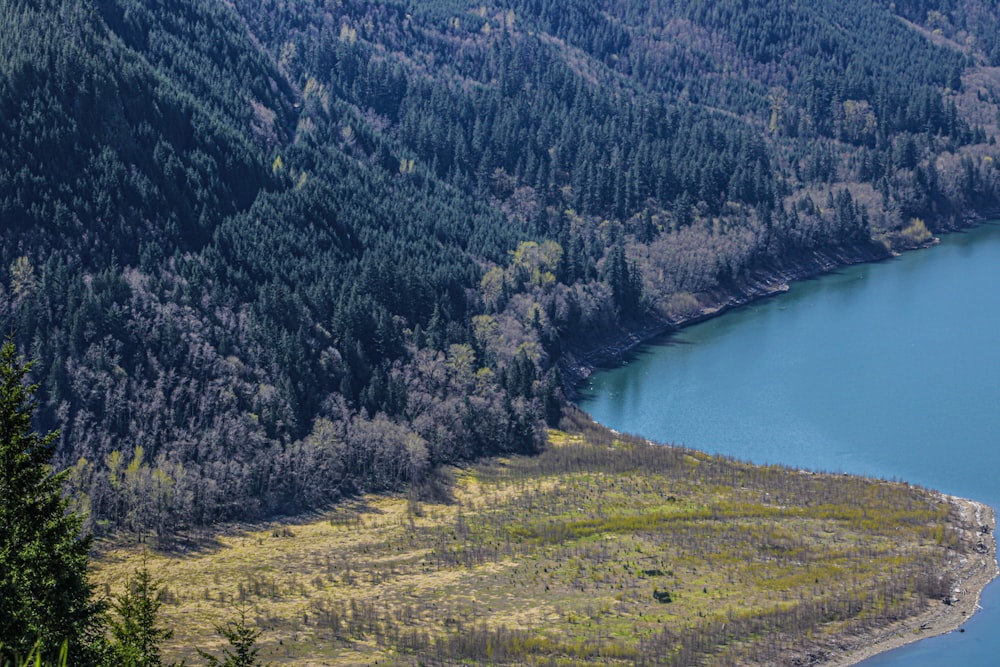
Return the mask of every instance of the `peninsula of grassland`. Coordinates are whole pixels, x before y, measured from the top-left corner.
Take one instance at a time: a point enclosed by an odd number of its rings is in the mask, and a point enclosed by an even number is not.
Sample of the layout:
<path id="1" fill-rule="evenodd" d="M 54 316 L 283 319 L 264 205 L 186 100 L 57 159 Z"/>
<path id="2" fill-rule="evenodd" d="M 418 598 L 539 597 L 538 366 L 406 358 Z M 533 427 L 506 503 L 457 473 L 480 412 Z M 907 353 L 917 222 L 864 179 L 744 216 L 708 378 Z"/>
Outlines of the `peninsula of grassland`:
<path id="1" fill-rule="evenodd" d="M 175 549 L 146 555 L 147 566 L 164 580 L 162 620 L 176 632 L 163 653 L 172 659 L 189 658 L 212 641 L 213 630 L 241 606 L 255 619 L 263 658 L 285 665 L 417 664 L 704 665 L 843 664 L 858 655 L 953 629 L 971 613 L 982 587 L 996 575 L 991 509 L 902 483 L 757 466 L 615 434 L 577 414 L 566 432 L 550 431 L 548 445 L 540 455 L 501 458 L 448 472 L 435 486 L 437 497 L 365 496 L 302 522 L 232 527 Z M 143 558 L 138 547 L 107 548 L 95 565 L 95 579 L 113 593 Z"/>

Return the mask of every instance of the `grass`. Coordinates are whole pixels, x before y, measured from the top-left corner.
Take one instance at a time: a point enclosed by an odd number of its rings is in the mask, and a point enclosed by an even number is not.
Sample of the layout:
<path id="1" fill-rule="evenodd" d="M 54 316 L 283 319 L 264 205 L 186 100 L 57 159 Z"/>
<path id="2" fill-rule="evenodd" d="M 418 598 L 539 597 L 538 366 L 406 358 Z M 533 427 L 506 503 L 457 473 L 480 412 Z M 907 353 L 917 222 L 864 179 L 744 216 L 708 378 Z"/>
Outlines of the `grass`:
<path id="1" fill-rule="evenodd" d="M 933 492 L 898 483 L 753 466 L 612 434 L 579 419 L 575 435 L 553 431 L 546 451 L 539 456 L 500 459 L 453 472 L 452 501 L 433 503 L 409 497 L 365 497 L 304 521 L 230 529 L 190 552 L 150 553 L 147 566 L 167 587 L 161 619 L 176 633 L 165 649 L 166 659 L 195 658 L 195 647 L 213 651 L 219 647 L 213 626 L 225 623 L 242 602 L 249 605 L 260 630 L 263 660 L 285 665 L 510 663 L 523 664 L 767 664 L 811 645 L 822 646 L 844 632 L 861 632 L 916 613 L 951 588 L 939 573 L 969 548 L 953 527 L 952 505 Z M 107 546 L 94 565 L 93 578 L 111 595 L 141 561 L 139 547 Z"/>
<path id="2" fill-rule="evenodd" d="M 42 651 L 38 642 L 36 644 L 26 657 L 22 659 L 15 659 L 11 660 L 0 658 L 0 667 L 67 667 L 68 663 L 68 643 L 63 643 L 60 649 L 59 654 L 55 662 L 50 661 L 43 659 Z M 4 647 L 0 644 L 0 650 Z"/>

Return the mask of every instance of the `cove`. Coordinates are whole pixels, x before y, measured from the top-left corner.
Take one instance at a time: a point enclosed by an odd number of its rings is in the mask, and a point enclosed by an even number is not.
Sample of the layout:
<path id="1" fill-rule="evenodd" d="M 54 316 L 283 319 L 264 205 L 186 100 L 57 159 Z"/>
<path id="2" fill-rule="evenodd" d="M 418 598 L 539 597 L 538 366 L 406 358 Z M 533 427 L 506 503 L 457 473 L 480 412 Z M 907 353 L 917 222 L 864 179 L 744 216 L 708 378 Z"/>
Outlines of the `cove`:
<path id="1" fill-rule="evenodd" d="M 1000 225 L 991 223 L 968 232 L 946 235 L 940 245 L 875 264 L 851 266 L 820 278 L 793 284 L 791 290 L 671 334 L 643 347 L 617 367 L 598 370 L 580 390 L 580 406 L 601 423 L 616 430 L 760 463 L 902 480 L 1000 506 L 1000 294 Z M 864 661 L 864 667 L 926 667 L 948 664 L 993 666 L 1000 651 L 1000 596 L 994 583 L 983 593 L 982 610 L 965 625 L 966 631 L 929 639 Z"/>

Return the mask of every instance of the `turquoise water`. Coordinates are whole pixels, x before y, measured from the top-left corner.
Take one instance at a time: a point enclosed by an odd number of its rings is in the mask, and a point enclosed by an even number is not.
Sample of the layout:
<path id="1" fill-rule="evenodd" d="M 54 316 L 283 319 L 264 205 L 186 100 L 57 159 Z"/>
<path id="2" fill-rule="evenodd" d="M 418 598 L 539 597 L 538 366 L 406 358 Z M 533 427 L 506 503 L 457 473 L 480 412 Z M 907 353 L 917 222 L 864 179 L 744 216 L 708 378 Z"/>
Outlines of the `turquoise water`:
<path id="1" fill-rule="evenodd" d="M 818 279 L 794 284 L 791 291 L 692 327 L 639 350 L 626 364 L 594 373 L 579 403 L 600 422 L 614 429 L 758 462 L 900 479 L 1000 506 L 1000 225 L 991 224 L 967 233 L 948 235 L 939 246 L 876 264 L 851 267 Z M 995 584 L 985 592 L 982 611 L 965 626 L 967 631 L 932 639 L 865 661 L 864 666 L 1000 665 L 1000 595 Z"/>

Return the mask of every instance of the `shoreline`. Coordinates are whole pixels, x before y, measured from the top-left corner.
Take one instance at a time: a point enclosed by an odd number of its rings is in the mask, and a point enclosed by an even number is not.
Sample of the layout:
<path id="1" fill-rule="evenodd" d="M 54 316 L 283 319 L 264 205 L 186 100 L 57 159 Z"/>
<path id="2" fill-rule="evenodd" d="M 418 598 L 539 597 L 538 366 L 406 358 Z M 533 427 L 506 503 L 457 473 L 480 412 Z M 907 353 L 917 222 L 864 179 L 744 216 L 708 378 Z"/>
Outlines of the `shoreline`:
<path id="1" fill-rule="evenodd" d="M 928 249 L 940 243 L 939 234 L 952 234 L 968 231 L 1000 217 L 1000 210 L 961 219 L 937 228 L 934 236 L 920 244 L 898 250 L 891 250 L 874 241 L 814 251 L 780 266 L 763 267 L 753 271 L 740 283 L 697 294 L 704 304 L 696 313 L 668 316 L 652 316 L 636 324 L 636 328 L 619 330 L 618 334 L 606 337 L 593 346 L 568 350 L 558 364 L 564 379 L 563 386 L 570 401 L 574 402 L 578 396 L 577 390 L 595 370 L 616 360 L 624 360 L 641 346 L 667 334 L 676 333 L 688 326 L 700 323 L 754 302 L 788 292 L 794 282 L 813 279 L 849 266 L 890 260 L 906 252 Z"/>
<path id="2" fill-rule="evenodd" d="M 789 654 L 788 664 L 851 667 L 876 656 L 922 640 L 962 630 L 962 626 L 979 610 L 982 593 L 989 584 L 1000 575 L 1000 562 L 997 555 L 996 516 L 993 508 L 978 501 L 942 494 L 941 499 L 958 506 L 961 522 L 953 527 L 970 546 L 968 554 L 955 552 L 943 574 L 953 577 L 952 594 L 945 600 L 932 601 L 923 612 L 865 633 L 835 633 L 825 641 L 811 644 Z M 642 346 L 657 338 L 723 314 L 733 309 L 786 292 L 795 281 L 812 279 L 851 265 L 877 262 L 899 256 L 902 252 L 885 249 L 883 253 L 871 243 L 825 251 L 817 251 L 788 265 L 757 270 L 743 283 L 700 295 L 706 304 L 697 313 L 669 318 L 664 317 L 639 329 L 626 331 L 597 347 L 569 354 L 563 369 L 568 397 L 575 402 L 578 389 L 596 369 L 615 360 L 623 360 Z M 989 217 L 975 217 L 942 229 L 937 233 L 955 233 L 969 230 L 989 221 Z M 936 235 L 924 243 L 902 251 L 926 249 L 941 243 Z"/>
<path id="3" fill-rule="evenodd" d="M 959 631 L 980 607 L 982 592 L 1000 573 L 1000 565 L 997 560 L 996 521 L 994 509 L 983 503 L 953 496 L 941 495 L 944 499 L 958 506 L 963 523 L 955 528 L 963 533 L 962 538 L 972 545 L 970 554 L 956 553 L 947 571 L 955 577 L 949 601 L 933 601 L 929 608 L 918 615 L 898 621 L 876 631 L 842 638 L 836 646 L 828 648 L 828 657 L 817 663 L 833 667 L 851 667 L 877 655 L 926 639 Z"/>
<path id="4" fill-rule="evenodd" d="M 812 279 L 847 266 L 884 261 L 899 255 L 873 242 L 813 252 L 783 266 L 757 269 L 739 284 L 698 294 L 703 305 L 697 312 L 680 315 L 652 317 L 637 328 L 622 331 L 616 336 L 607 338 L 593 347 L 568 352 L 560 363 L 566 389 L 571 400 L 575 400 L 577 388 L 598 368 L 616 360 L 624 359 L 642 345 L 666 334 L 678 332 L 684 328 L 717 317 L 737 308 L 771 297 L 788 292 L 793 282 Z M 940 241 L 936 237 L 914 249 L 930 247 Z"/>

